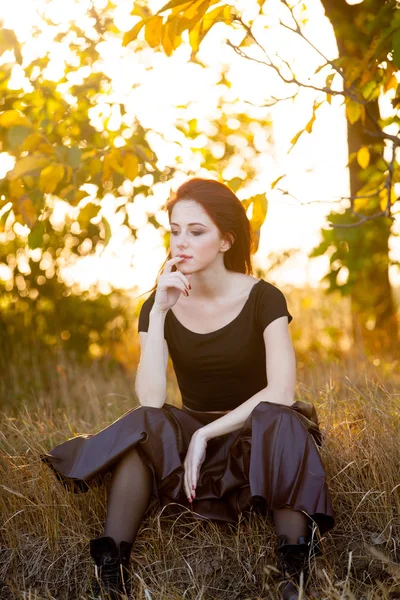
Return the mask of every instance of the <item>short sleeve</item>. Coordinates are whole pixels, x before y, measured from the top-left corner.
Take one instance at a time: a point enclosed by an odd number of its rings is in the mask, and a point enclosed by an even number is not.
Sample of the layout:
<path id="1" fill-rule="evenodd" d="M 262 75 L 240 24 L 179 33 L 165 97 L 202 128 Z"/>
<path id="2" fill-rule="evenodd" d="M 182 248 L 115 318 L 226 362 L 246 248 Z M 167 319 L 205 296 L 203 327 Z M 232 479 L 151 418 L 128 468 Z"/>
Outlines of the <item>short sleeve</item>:
<path id="1" fill-rule="evenodd" d="M 269 324 L 278 318 L 284 316 L 288 316 L 288 323 L 290 323 L 293 318 L 288 309 L 285 297 L 281 290 L 272 284 L 264 281 L 265 285 L 262 285 L 257 304 L 256 318 L 258 326 L 259 326 L 263 332 Z"/>
<path id="2" fill-rule="evenodd" d="M 155 292 L 153 292 L 143 303 L 139 314 L 138 325 L 138 331 L 142 331 L 147 332 L 149 325 L 149 318 L 150 312 L 154 304 Z"/>

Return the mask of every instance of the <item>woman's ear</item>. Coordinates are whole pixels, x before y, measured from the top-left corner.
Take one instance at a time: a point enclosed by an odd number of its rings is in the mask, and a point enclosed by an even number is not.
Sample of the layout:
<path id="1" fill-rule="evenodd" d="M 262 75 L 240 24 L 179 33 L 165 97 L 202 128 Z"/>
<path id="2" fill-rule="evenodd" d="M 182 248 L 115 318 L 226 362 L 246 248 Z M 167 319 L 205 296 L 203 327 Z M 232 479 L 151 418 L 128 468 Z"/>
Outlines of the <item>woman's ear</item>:
<path id="1" fill-rule="evenodd" d="M 235 241 L 235 236 L 232 234 L 227 234 L 227 235 L 224 240 L 225 244 L 223 245 L 225 246 L 224 248 L 226 251 L 230 249 L 234 243 Z"/>

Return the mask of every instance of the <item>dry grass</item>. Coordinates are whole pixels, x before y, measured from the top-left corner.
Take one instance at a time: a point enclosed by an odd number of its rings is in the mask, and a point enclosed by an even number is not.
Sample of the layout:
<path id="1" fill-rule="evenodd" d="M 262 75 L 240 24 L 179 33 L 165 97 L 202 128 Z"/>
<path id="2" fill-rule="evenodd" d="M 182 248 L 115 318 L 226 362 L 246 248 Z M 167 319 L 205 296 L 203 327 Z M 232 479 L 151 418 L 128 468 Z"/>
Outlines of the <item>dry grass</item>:
<path id="1" fill-rule="evenodd" d="M 48 371 L 46 388 L 27 397 L 17 408 L 10 406 L 2 413 L 0 501 L 1 516 L 0 583 L 0 600 L 29 599 L 79 599 L 94 571 L 88 551 L 89 539 L 101 535 L 106 512 L 106 486 L 94 486 L 85 494 L 73 494 L 58 483 L 52 472 L 37 457 L 74 434 L 94 432 L 108 425 L 136 404 L 133 371 L 108 372 L 100 362 L 83 369 L 72 360 L 60 355 L 54 365 L 49 359 L 44 366 Z M 400 394 L 398 361 L 371 364 L 353 351 L 325 361 L 327 349 L 304 345 L 300 333 L 293 330 L 298 358 L 298 397 L 314 403 L 326 438 L 321 452 L 337 518 L 336 526 L 323 537 L 324 556 L 316 560 L 312 573 L 312 584 L 321 600 L 380 600 L 400 598 Z M 237 526 L 193 519 L 187 512 L 175 517 L 165 515 L 153 500 L 132 550 L 133 596 L 137 600 L 275 599 L 274 543 L 275 536 L 272 524 L 256 513 L 243 514 Z M 21 396 L 36 372 L 15 378 L 16 393 Z M 169 398 L 176 398 L 176 381 L 169 379 Z"/>

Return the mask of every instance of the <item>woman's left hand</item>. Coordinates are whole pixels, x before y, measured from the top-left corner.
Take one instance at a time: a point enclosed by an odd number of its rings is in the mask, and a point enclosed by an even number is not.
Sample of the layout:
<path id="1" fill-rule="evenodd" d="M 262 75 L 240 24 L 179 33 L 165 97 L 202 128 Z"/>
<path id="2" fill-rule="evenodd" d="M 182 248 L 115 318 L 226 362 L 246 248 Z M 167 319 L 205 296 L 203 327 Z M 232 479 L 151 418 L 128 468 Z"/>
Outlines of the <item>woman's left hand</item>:
<path id="1" fill-rule="evenodd" d="M 207 440 L 202 434 L 201 429 L 196 431 L 192 436 L 185 459 L 184 464 L 185 471 L 184 476 L 184 482 L 185 490 L 188 500 L 191 502 L 194 497 L 201 466 L 204 461 L 206 456 Z"/>

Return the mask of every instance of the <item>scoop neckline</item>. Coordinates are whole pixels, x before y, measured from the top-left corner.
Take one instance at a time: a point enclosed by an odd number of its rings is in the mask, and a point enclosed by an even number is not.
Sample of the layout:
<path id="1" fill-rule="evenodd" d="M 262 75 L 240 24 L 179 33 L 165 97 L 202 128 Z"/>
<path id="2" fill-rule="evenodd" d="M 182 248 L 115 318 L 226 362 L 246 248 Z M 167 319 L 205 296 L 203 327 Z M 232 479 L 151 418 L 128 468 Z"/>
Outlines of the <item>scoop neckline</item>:
<path id="1" fill-rule="evenodd" d="M 218 333 L 222 331 L 230 326 L 237 321 L 244 311 L 252 296 L 254 289 L 264 280 L 260 279 L 254 284 L 250 290 L 249 294 L 242 308 L 236 317 L 231 321 L 229 323 L 218 329 L 210 332 L 205 333 L 201 333 L 195 332 L 189 329 L 180 322 L 171 309 L 168 312 L 172 314 L 173 317 L 180 327 L 188 332 L 193 335 L 201 337 L 204 337 Z"/>

